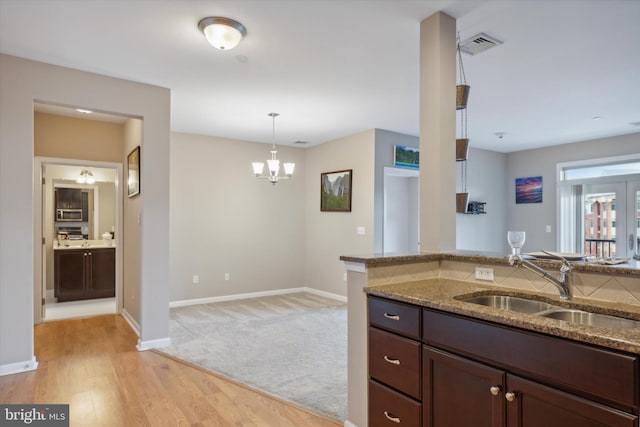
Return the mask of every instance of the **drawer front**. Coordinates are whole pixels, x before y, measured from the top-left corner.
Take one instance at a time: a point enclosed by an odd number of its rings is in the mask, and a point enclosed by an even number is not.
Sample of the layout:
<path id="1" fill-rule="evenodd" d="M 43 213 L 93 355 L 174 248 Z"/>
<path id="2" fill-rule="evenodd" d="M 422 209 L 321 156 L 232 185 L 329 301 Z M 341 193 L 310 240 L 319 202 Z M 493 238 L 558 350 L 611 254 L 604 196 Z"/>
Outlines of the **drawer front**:
<path id="1" fill-rule="evenodd" d="M 418 306 L 414 306 L 402 303 L 373 297 L 369 297 L 368 301 L 369 309 L 369 321 L 370 325 L 391 331 L 418 340 L 420 339 L 420 328 L 421 324 L 420 320 L 421 310 Z"/>
<path id="2" fill-rule="evenodd" d="M 374 328 L 369 327 L 369 376 L 416 399 L 421 399 L 421 343 Z"/>
<path id="3" fill-rule="evenodd" d="M 369 400 L 368 423 L 369 427 L 397 427 L 398 425 L 406 427 L 421 427 L 421 415 L 422 405 L 418 402 L 372 380 L 369 380 Z"/>
<path id="4" fill-rule="evenodd" d="M 433 311 L 425 309 L 423 313 L 423 341 L 432 345 L 450 350 L 486 362 L 496 364 L 512 372 L 591 397 L 602 399 L 613 406 L 626 410 L 634 410 L 638 405 L 638 392 L 636 383 L 640 373 L 638 369 L 638 357 L 606 350 L 559 338 L 509 328 L 485 322 Z"/>

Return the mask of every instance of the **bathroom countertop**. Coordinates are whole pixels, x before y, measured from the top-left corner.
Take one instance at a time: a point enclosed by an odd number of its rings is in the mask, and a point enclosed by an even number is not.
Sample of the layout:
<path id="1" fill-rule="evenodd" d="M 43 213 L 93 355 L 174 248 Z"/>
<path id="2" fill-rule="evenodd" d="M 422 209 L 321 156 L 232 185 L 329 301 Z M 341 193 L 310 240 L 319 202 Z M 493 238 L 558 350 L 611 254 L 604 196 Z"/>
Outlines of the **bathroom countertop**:
<path id="1" fill-rule="evenodd" d="M 82 246 L 82 240 L 68 242 L 70 243 L 66 247 L 63 241 L 62 246 L 58 246 L 57 242 L 54 243 L 53 246 L 54 251 L 63 250 L 91 249 L 108 248 L 115 248 L 115 241 L 95 240 L 89 240 L 86 246 Z"/>
<path id="2" fill-rule="evenodd" d="M 570 301 L 560 301 L 551 297 L 514 289 L 499 288 L 461 281 L 439 278 L 418 281 L 365 287 L 364 291 L 369 295 L 387 298 L 460 315 L 560 337 L 636 354 L 640 354 L 640 328 L 622 329 L 612 329 L 572 324 L 558 320 L 546 318 L 532 314 L 526 314 L 460 301 L 460 296 L 495 295 L 510 295 L 543 301 L 558 306 L 623 317 L 640 321 L 640 306 L 575 298 Z"/>

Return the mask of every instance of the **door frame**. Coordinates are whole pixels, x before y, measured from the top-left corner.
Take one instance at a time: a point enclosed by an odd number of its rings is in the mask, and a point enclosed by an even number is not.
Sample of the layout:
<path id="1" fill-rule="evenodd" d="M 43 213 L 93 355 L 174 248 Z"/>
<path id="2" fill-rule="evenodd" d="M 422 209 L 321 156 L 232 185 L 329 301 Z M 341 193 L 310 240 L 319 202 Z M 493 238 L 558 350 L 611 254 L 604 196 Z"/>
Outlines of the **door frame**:
<path id="1" fill-rule="evenodd" d="M 627 256 L 632 257 L 640 255 L 640 248 L 638 243 L 640 238 L 640 227 L 637 226 L 638 218 L 637 193 L 640 192 L 640 180 L 636 181 L 627 181 L 627 211 L 626 215 L 627 221 L 627 227 L 625 235 L 625 243 L 627 250 Z M 628 240 L 630 235 L 634 236 L 634 247 L 630 249 Z"/>
<path id="2" fill-rule="evenodd" d="M 74 166 L 86 166 L 90 167 L 116 169 L 115 185 L 116 210 L 115 221 L 116 265 L 116 283 L 115 287 L 116 303 L 116 313 L 121 313 L 123 304 L 122 292 L 123 286 L 123 238 L 121 230 L 123 230 L 123 208 L 124 204 L 123 195 L 123 163 L 58 158 L 34 156 L 33 199 L 34 210 L 33 215 L 34 258 L 33 262 L 34 306 L 34 324 L 40 324 L 43 319 L 43 281 L 45 281 L 43 264 L 45 257 L 43 238 L 47 238 L 44 228 L 44 207 L 43 199 L 44 195 L 42 182 L 44 165 L 51 164 Z"/>

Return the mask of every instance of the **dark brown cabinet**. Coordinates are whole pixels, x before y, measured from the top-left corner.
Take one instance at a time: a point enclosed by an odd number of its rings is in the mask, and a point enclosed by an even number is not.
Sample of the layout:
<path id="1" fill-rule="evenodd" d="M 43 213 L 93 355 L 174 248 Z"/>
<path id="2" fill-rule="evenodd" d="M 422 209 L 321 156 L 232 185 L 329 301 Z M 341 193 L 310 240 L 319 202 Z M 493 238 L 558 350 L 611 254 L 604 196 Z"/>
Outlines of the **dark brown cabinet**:
<path id="1" fill-rule="evenodd" d="M 547 335 L 523 330 L 370 296 L 369 301 L 369 426 L 406 425 L 432 427 L 468 426 L 491 427 L 525 427 L 532 426 L 559 427 L 598 426 L 637 427 L 640 404 L 640 371 L 638 355 L 624 353 Z M 412 339 L 417 330 L 420 334 L 420 342 Z M 416 407 L 421 411 L 421 416 L 415 417 Z M 421 369 L 413 367 L 417 359 Z M 415 387 L 416 378 L 421 384 Z"/>
<path id="2" fill-rule="evenodd" d="M 61 249 L 55 251 L 54 260 L 54 276 L 55 296 L 59 302 L 110 297 L 115 297 L 115 248 L 82 248 L 78 249 Z"/>
<path id="3" fill-rule="evenodd" d="M 81 189 L 71 188 L 66 188 L 60 187 L 56 189 L 55 194 L 56 209 L 83 209 L 82 191 Z"/>
<path id="4" fill-rule="evenodd" d="M 419 427 L 421 423 L 422 401 L 421 361 L 420 324 L 420 308 L 411 305 L 375 298 L 369 298 L 369 352 L 368 356 L 369 372 L 369 427 L 394 426 L 398 425 Z"/>

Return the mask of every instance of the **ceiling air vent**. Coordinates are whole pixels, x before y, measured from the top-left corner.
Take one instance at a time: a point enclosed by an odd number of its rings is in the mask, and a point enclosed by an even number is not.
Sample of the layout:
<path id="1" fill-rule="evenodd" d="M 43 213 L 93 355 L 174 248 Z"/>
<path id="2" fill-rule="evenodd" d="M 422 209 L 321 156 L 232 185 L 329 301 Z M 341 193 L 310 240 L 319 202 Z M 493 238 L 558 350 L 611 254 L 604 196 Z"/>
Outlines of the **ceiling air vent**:
<path id="1" fill-rule="evenodd" d="M 304 141 L 299 140 L 295 141 L 292 143 L 298 145 L 303 145 L 308 143 L 308 141 Z"/>
<path id="2" fill-rule="evenodd" d="M 470 55 L 475 55 L 493 47 L 503 44 L 503 42 L 496 39 L 490 36 L 485 33 L 479 33 L 461 43 L 460 49 L 461 51 Z"/>

